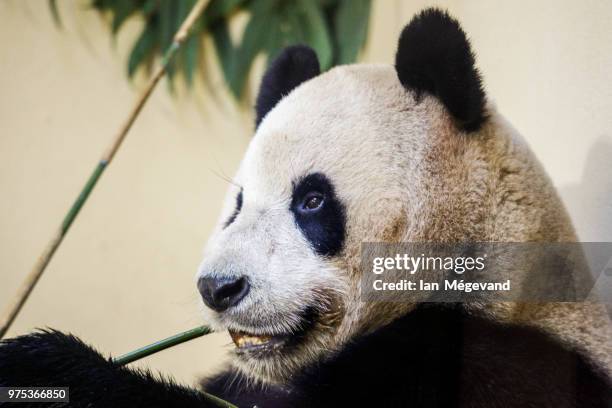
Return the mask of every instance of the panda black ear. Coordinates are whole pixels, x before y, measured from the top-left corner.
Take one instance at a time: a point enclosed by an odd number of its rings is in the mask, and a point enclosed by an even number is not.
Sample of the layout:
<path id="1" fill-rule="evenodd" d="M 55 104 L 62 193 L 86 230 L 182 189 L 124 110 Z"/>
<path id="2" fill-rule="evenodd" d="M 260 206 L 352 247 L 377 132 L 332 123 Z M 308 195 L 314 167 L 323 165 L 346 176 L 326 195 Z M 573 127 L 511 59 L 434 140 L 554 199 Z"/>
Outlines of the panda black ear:
<path id="1" fill-rule="evenodd" d="M 260 87 L 256 102 L 256 126 L 258 126 L 267 113 L 285 96 L 289 94 L 292 90 L 302 83 L 320 74 L 320 65 L 315 51 L 309 47 L 301 45 L 286 47 L 270 65 L 263 77 Z"/>
<path id="2" fill-rule="evenodd" d="M 430 7 L 414 17 L 401 33 L 396 58 L 396 69 L 400 82 L 407 88 L 415 91 L 418 99 L 425 92 L 438 97 L 457 121 L 459 127 L 467 131 L 478 130 L 485 120 L 485 95 L 480 76 L 475 66 L 475 60 L 465 33 L 456 20 L 449 16 L 447 12 Z"/>

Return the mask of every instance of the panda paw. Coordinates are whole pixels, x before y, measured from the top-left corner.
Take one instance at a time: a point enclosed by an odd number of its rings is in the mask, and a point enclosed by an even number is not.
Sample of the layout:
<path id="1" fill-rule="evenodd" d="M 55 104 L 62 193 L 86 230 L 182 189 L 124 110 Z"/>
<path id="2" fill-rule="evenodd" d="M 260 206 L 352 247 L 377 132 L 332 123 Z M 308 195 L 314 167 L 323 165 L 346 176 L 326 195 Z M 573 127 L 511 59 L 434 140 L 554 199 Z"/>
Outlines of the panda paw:
<path id="1" fill-rule="evenodd" d="M 113 369 L 109 359 L 105 359 L 102 355 L 73 335 L 65 334 L 55 330 L 49 329 L 45 330 L 39 330 L 30 334 L 0 341 L 0 386 L 64 386 L 85 375 L 90 379 L 94 372 L 104 369 L 109 370 Z"/>
<path id="2" fill-rule="evenodd" d="M 0 341 L 0 386 L 25 387 L 69 387 L 69 403 L 63 404 L 51 403 L 47 404 L 35 403 L 34 407 L 86 407 L 90 408 L 115 407 L 204 407 L 213 406 L 208 399 L 200 392 L 177 384 L 173 381 L 154 374 L 147 370 L 136 370 L 118 366 L 75 336 L 54 330 L 40 330 L 30 334 Z"/>

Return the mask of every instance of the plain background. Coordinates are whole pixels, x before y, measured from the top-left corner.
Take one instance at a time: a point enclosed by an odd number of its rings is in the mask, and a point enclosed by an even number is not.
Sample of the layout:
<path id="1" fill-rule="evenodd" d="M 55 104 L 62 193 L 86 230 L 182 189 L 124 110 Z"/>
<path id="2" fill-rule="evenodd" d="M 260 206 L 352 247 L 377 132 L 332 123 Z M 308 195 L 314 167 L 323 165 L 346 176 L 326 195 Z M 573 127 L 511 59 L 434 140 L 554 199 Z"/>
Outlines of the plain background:
<path id="1" fill-rule="evenodd" d="M 9 334 L 15 335 L 46 326 L 74 332 L 106 353 L 119 354 L 202 323 L 194 276 L 204 244 L 218 216 L 224 193 L 252 134 L 251 104 L 261 69 L 254 70 L 250 96 L 244 107 L 236 105 L 227 95 L 212 55 L 206 67 L 214 93 L 201 86 L 191 96 L 179 88 L 174 97 L 162 82 L 137 121 L 112 165 L 105 173 Z M 143 83 L 142 77 L 131 84 L 125 77 L 125 60 L 142 22 L 133 19 L 113 42 L 108 25 L 82 1 L 59 1 L 64 28 L 55 27 L 45 0 L 1 0 L 0 5 L 0 285 L 0 309 L 4 307 L 51 236 L 131 106 Z M 525 137 L 550 174 L 573 217 L 583 241 L 612 241 L 612 24 L 612 1 L 497 1 L 485 0 L 428 2 L 412 0 L 374 0 L 368 44 L 362 61 L 392 63 L 399 31 L 417 10 L 434 3 L 447 8 L 460 20 L 471 39 L 489 96 L 503 113 Z M 218 368 L 231 344 L 228 336 L 220 332 L 141 361 L 136 365 L 159 370 L 189 384 Z"/>

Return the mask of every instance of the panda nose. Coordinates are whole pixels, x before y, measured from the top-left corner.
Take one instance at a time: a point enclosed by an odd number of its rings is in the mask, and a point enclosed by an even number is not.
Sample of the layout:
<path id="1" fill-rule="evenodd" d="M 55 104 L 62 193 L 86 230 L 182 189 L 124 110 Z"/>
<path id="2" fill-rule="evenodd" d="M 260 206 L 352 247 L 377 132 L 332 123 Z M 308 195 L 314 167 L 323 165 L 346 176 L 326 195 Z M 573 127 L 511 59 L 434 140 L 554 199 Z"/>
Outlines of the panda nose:
<path id="1" fill-rule="evenodd" d="M 249 290 L 250 286 L 246 278 L 244 277 L 201 277 L 198 281 L 198 288 L 206 305 L 217 312 L 221 312 L 231 307 L 236 305 L 245 297 Z"/>

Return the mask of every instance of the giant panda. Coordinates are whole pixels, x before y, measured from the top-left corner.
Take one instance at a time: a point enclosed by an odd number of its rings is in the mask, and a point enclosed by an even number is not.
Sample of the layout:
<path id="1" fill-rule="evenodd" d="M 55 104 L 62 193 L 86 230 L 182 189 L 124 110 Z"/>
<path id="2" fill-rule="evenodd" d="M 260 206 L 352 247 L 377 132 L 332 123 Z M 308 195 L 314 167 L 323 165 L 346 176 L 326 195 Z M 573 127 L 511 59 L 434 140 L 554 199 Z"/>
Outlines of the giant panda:
<path id="1" fill-rule="evenodd" d="M 222 373 L 202 381 L 203 390 L 243 407 L 605 407 L 612 402 L 610 375 L 610 328 L 604 310 L 594 303 L 501 303 L 447 304 L 415 302 L 363 302 L 360 296 L 360 251 L 362 242 L 563 242 L 576 240 L 571 223 L 550 181 L 526 145 L 486 97 L 469 43 L 458 22 L 440 9 L 427 9 L 416 15 L 401 33 L 394 65 L 348 65 L 321 74 L 315 52 L 303 45 L 285 49 L 265 72 L 256 103 L 256 131 L 229 192 L 219 225 L 209 242 L 197 274 L 197 286 L 203 299 L 206 321 L 218 331 L 229 331 L 235 345 L 231 363 Z M 51 329 L 3 341 L 0 346 L 0 386 L 70 386 L 71 407 L 194 407 L 215 406 L 205 394 L 144 372 L 117 366 L 77 338 Z"/>

